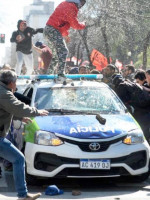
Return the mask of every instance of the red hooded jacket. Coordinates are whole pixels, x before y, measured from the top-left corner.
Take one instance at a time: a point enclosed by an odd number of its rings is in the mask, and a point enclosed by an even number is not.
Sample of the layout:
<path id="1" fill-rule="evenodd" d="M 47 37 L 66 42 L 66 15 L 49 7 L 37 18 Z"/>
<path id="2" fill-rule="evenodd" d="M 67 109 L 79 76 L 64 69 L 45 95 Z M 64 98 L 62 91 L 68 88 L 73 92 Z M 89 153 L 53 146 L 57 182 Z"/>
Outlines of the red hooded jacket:
<path id="1" fill-rule="evenodd" d="M 78 10 L 77 6 L 73 3 L 64 1 L 65 2 L 60 3 L 48 20 L 46 24 L 47 25 L 53 26 L 56 29 L 63 35 L 61 36 L 67 36 L 69 34 L 68 31 L 70 27 L 74 29 L 83 29 L 85 28 L 85 24 L 83 23 L 79 23 L 77 19 L 78 11 Z"/>

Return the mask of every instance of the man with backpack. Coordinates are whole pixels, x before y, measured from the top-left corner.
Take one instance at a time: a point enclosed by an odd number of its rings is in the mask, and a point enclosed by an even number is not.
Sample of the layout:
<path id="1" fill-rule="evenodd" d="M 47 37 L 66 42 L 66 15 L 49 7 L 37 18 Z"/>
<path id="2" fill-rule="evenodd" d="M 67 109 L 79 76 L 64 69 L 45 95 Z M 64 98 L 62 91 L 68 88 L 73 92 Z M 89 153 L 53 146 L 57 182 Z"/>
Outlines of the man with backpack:
<path id="1" fill-rule="evenodd" d="M 112 84 L 114 85 L 114 89 L 117 94 L 126 106 L 131 112 L 131 113 L 135 118 L 140 125 L 148 142 L 150 141 L 150 123 L 149 125 L 150 117 L 150 95 L 143 87 L 138 84 L 134 83 L 129 80 L 124 79 L 120 74 L 116 74 L 112 76 Z"/>

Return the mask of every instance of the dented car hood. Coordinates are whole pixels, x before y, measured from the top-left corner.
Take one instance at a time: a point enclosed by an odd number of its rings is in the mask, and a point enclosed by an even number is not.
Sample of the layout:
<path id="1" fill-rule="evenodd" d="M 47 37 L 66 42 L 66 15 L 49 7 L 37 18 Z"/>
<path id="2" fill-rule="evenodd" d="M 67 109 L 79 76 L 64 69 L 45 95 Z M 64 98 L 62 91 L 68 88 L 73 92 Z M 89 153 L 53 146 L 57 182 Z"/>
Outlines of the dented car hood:
<path id="1" fill-rule="evenodd" d="M 45 116 L 43 117 L 39 116 L 34 118 L 34 123 L 29 126 L 26 126 L 26 132 L 29 132 L 31 128 L 33 133 L 37 130 L 41 130 L 58 134 L 61 134 L 63 138 L 63 136 L 74 137 L 72 138 L 88 139 L 92 138 L 93 139 L 104 139 L 114 137 L 121 134 L 121 135 L 138 128 L 138 125 L 130 114 L 126 113 L 128 114 L 119 115 L 115 114 L 116 115 L 102 115 L 106 120 L 106 121 L 105 125 L 100 124 L 98 120 L 96 119 L 96 115 L 86 115 L 82 114 L 74 115 L 57 115 Z M 36 125 L 36 128 L 32 127 Z"/>

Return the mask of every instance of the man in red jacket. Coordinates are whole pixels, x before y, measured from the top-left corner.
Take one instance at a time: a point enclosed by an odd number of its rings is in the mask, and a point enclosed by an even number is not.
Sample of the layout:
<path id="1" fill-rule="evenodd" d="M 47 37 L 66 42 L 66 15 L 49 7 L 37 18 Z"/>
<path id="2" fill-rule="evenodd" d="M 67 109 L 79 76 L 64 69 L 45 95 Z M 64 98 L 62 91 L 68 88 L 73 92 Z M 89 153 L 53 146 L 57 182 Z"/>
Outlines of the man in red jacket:
<path id="1" fill-rule="evenodd" d="M 50 67 L 53 69 L 58 63 L 57 69 L 58 69 L 57 73 L 60 78 L 64 76 L 64 71 L 66 59 L 68 52 L 68 50 L 65 44 L 70 41 L 68 30 L 71 28 L 81 30 L 85 28 L 85 23 L 79 23 L 77 19 L 78 12 L 81 7 L 85 4 L 86 0 L 66 0 L 58 5 L 58 6 L 49 18 L 46 24 L 46 26 L 44 30 L 44 34 L 45 38 L 47 41 L 49 46 L 53 53 L 53 56 Z M 65 39 L 66 43 L 62 40 Z"/>

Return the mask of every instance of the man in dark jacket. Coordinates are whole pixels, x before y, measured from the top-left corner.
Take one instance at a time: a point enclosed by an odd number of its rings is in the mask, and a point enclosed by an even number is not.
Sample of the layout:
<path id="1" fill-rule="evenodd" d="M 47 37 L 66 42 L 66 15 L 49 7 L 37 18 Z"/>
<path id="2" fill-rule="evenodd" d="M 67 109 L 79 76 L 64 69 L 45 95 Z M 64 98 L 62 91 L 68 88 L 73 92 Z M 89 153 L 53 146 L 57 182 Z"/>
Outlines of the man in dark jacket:
<path id="1" fill-rule="evenodd" d="M 129 80 L 133 82 L 134 81 L 135 69 L 134 65 L 128 64 L 130 65 L 126 65 L 123 71 L 124 78 Z"/>
<path id="2" fill-rule="evenodd" d="M 36 35 L 39 31 L 39 33 L 43 33 L 43 29 L 41 28 L 36 30 L 32 28 L 27 26 L 26 21 L 22 20 L 19 20 L 17 24 L 17 26 L 18 30 L 13 32 L 10 41 L 16 43 L 16 52 L 17 58 L 16 71 L 17 75 L 20 75 L 21 73 L 21 69 L 24 61 L 25 64 L 27 69 L 27 74 L 30 75 L 32 74 L 33 68 L 33 62 L 32 45 L 32 37 L 35 33 Z"/>
<path id="3" fill-rule="evenodd" d="M 16 81 L 17 77 L 16 73 L 10 70 L 0 71 L 0 157 L 4 158 L 13 164 L 13 171 L 15 186 L 20 200 L 36 199 L 40 196 L 40 192 L 34 195 L 29 194 L 27 188 L 25 178 L 25 160 L 24 156 L 10 141 L 6 139 L 6 136 L 10 128 L 11 122 L 12 122 L 12 118 L 15 117 L 21 119 L 25 122 L 27 123 L 31 122 L 30 118 L 27 117 L 41 116 L 45 116 L 49 113 L 45 110 L 37 110 L 36 108 L 28 106 L 17 99 L 13 94 L 16 89 Z"/>
<path id="4" fill-rule="evenodd" d="M 68 50 L 65 43 L 63 39 L 64 38 L 66 42 L 70 41 L 68 30 L 71 28 L 81 30 L 85 28 L 85 23 L 79 23 L 77 19 L 78 12 L 81 7 L 85 4 L 86 0 L 66 0 L 58 5 L 58 6 L 49 18 L 46 24 L 46 26 L 44 30 L 44 35 L 46 40 L 47 40 L 49 48 L 52 50 L 53 56 L 52 61 L 50 66 L 53 70 L 58 63 L 58 76 L 60 77 L 60 81 L 64 73 L 65 69 L 65 65 L 66 59 L 68 52 Z"/>
<path id="5" fill-rule="evenodd" d="M 112 82 L 114 85 L 114 89 L 117 94 L 123 102 L 127 107 L 131 113 L 137 121 L 141 127 L 146 138 L 149 144 L 150 144 L 150 123 L 149 125 L 150 117 L 150 96 L 148 92 L 142 87 L 138 84 L 132 82 L 128 80 L 123 79 L 123 77 L 119 74 L 114 74 L 112 77 Z"/>

